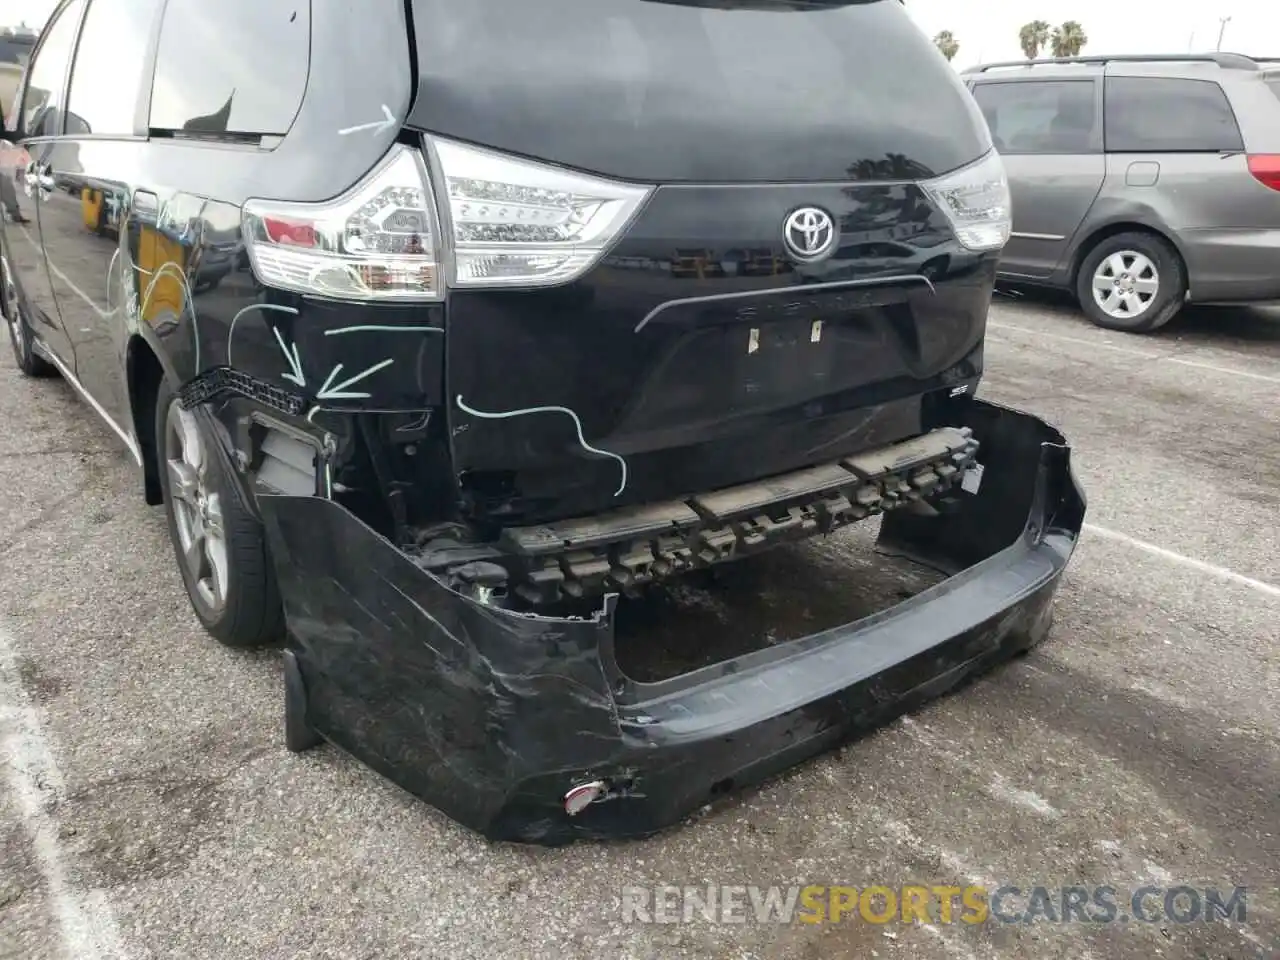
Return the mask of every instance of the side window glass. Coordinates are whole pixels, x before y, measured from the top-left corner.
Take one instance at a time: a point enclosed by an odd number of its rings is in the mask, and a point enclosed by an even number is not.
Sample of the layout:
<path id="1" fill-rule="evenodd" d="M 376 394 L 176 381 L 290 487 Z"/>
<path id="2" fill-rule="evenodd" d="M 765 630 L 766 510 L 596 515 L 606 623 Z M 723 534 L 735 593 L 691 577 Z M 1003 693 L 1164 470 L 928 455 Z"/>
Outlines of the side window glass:
<path id="1" fill-rule="evenodd" d="M 310 39 L 310 0 L 169 0 L 162 23 L 151 106 L 150 128 L 178 132 L 254 136 L 287 134 L 300 106 L 308 81 Z"/>
<path id="2" fill-rule="evenodd" d="M 1057 81 L 980 82 L 975 86 L 974 95 L 985 117 L 997 150 L 1004 154 L 1061 154 L 1098 152 L 1094 142 L 1095 108 L 1094 83 L 1087 80 Z"/>
<path id="3" fill-rule="evenodd" d="M 1116 77 L 1107 79 L 1105 115 L 1107 150 L 1115 152 L 1211 152 L 1243 150 L 1242 138 L 1233 112 L 1221 86 L 1214 81 L 1147 77 Z"/>
<path id="4" fill-rule="evenodd" d="M 116 135 L 133 135 L 136 109 L 142 86 L 146 47 L 162 0 L 90 0 L 88 12 L 77 46 L 68 97 L 67 135 L 103 134 Z"/>
<path id="5" fill-rule="evenodd" d="M 21 110 L 22 122 L 21 132 L 26 137 L 52 136 L 60 132 L 65 78 L 77 29 L 84 5 L 83 0 L 75 0 L 64 8 L 45 29 L 43 41 L 35 52 L 29 66 Z"/>

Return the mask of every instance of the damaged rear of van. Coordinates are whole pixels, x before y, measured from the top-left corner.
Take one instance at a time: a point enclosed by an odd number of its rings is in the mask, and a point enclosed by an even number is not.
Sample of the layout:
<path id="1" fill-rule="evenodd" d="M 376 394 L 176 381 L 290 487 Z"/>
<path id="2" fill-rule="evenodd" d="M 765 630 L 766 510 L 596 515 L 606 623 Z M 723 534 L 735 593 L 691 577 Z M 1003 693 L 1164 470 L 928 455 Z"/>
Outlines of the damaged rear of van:
<path id="1" fill-rule="evenodd" d="M 255 114 L 238 91 L 165 120 L 177 87 L 154 89 L 144 162 L 90 171 L 107 148 L 81 145 L 84 170 L 132 201 L 110 266 L 140 285 L 112 295 L 126 309 L 127 434 L 146 471 L 148 496 L 164 502 L 195 613 L 222 642 L 248 646 L 283 616 L 288 746 L 299 751 L 326 739 L 485 836 L 543 843 L 654 832 L 725 792 L 763 779 L 1042 641 L 1050 628 L 1053 595 L 1082 527 L 1085 505 L 1064 436 L 1037 417 L 976 398 L 997 257 L 1010 232 L 1009 187 L 982 117 L 960 79 L 895 0 L 410 0 L 353 6 L 299 3 L 289 19 L 245 7 L 271 42 L 272 102 Z M 928 565 L 938 582 L 877 613 L 661 678 L 634 675 L 617 654 L 618 610 L 681 578 L 863 522 L 879 524 L 879 550 Z M 186 278 L 174 307 L 156 307 L 146 275 Z M 164 64 L 177 0 L 171 0 L 151 60 Z M 197 282 L 215 249 L 228 267 L 213 284 Z"/>
<path id="2" fill-rule="evenodd" d="M 493 837 L 545 842 L 646 833 L 671 823 L 716 795 L 763 778 L 1045 637 L 1053 592 L 1081 527 L 1084 507 L 1063 436 L 1034 417 L 975 399 L 997 257 L 1009 233 L 1009 198 L 1001 163 L 965 88 L 897 2 L 740 2 L 631 0 L 413 0 L 417 88 L 406 122 L 430 225 L 443 381 L 436 417 L 447 502 L 402 481 L 404 509 L 382 536 L 333 495 L 263 501 L 293 638 L 293 724 L 336 742 L 456 818 Z M 617 604 L 650 584 L 880 515 L 882 548 L 909 554 L 951 575 L 940 584 L 876 616 L 657 682 L 640 682 L 621 670 L 613 645 Z"/>

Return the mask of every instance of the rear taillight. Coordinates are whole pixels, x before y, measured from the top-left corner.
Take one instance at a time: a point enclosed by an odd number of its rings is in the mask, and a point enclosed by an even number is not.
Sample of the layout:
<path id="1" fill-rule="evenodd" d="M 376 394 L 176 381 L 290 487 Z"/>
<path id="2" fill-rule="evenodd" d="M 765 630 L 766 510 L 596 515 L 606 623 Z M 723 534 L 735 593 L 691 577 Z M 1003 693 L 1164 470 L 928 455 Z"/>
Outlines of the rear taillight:
<path id="1" fill-rule="evenodd" d="M 973 251 L 999 251 L 1009 239 L 1011 228 L 1011 198 L 1003 161 L 996 151 L 992 150 L 978 161 L 944 176 L 922 182 L 921 186 L 950 221 L 958 239 L 963 246 Z"/>
<path id="2" fill-rule="evenodd" d="M 436 138 L 431 144 L 445 183 L 434 190 L 421 152 L 399 143 L 358 185 L 335 200 L 315 204 L 252 200 L 244 205 L 243 233 L 255 273 L 264 285 L 343 300 L 440 300 L 446 287 L 531 287 L 567 284 L 591 268 L 634 216 L 653 188 L 617 183 Z M 448 198 L 448 227 L 443 230 L 439 204 Z M 446 279 L 440 264 L 451 258 L 453 271 Z"/>
<path id="3" fill-rule="evenodd" d="M 450 281 L 460 287 L 560 285 L 579 277 L 593 266 L 634 216 L 653 188 L 615 182 L 436 138 L 431 141 L 446 184 L 436 195 L 448 198 L 455 272 Z"/>
<path id="4" fill-rule="evenodd" d="M 1248 157 L 1248 167 L 1253 176 L 1260 182 L 1271 189 L 1280 191 L 1280 155 L 1252 155 Z"/>
<path id="5" fill-rule="evenodd" d="M 243 235 L 256 277 L 269 286 L 341 299 L 406 301 L 439 299 L 442 294 L 438 218 L 420 152 L 398 144 L 360 183 L 335 200 L 312 204 L 251 200 L 243 206 Z"/>

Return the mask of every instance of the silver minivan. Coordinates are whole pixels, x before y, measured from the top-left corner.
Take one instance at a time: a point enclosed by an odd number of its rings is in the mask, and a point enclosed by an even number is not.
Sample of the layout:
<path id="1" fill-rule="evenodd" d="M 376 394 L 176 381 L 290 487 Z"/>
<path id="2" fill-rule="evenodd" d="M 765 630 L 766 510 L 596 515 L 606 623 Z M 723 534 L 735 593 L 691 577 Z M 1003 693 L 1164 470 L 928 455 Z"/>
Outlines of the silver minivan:
<path id="1" fill-rule="evenodd" d="M 1074 291 L 1085 313 L 1100 327 L 1147 333 L 1165 325 L 1185 303 L 1256 303 L 1280 301 L 1280 61 L 1219 53 L 1193 56 L 1063 58 L 980 65 L 964 74 L 1006 165 L 1013 199 L 1013 233 L 1001 257 L 1000 276 L 1006 282 L 1054 286 Z"/>

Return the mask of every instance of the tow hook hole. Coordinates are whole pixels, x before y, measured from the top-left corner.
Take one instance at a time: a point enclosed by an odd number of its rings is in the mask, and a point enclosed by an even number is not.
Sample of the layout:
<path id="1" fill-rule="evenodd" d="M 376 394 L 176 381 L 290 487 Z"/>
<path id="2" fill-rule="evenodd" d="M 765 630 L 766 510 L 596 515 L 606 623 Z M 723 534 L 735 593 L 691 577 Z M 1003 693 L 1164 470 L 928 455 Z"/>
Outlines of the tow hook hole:
<path id="1" fill-rule="evenodd" d="M 710 799 L 716 799 L 722 797 L 732 792 L 734 787 L 734 782 L 733 778 L 726 778 L 716 782 L 711 786 L 710 793 Z"/>

